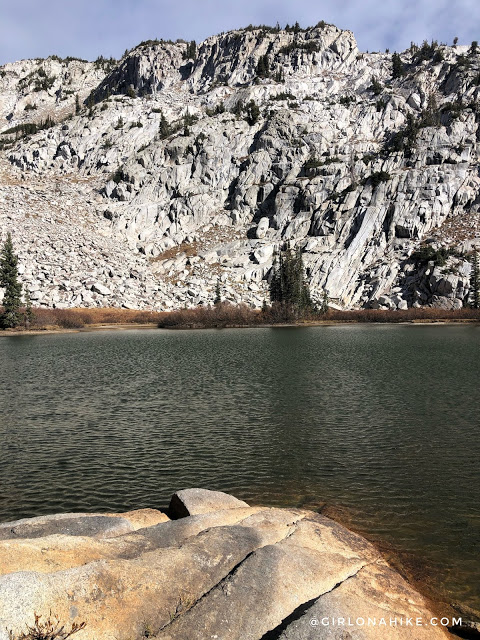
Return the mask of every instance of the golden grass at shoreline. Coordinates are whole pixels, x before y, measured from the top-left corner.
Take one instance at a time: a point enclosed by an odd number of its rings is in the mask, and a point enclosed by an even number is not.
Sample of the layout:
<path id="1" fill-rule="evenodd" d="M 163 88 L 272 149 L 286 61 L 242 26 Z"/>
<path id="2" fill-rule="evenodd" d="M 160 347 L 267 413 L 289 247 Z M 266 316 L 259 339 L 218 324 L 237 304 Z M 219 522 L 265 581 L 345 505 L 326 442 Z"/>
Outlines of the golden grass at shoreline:
<path id="1" fill-rule="evenodd" d="M 301 319 L 296 319 L 291 312 L 273 307 L 269 307 L 264 311 L 254 310 L 244 305 L 233 305 L 223 303 L 212 307 L 200 307 L 169 312 L 160 312 L 111 308 L 34 309 L 35 318 L 28 328 L 24 325 L 11 329 L 0 331 L 0 336 L 29 335 L 41 335 L 63 333 L 113 330 L 152 329 L 156 328 L 184 330 L 191 329 L 219 328 L 303 327 L 363 324 L 396 324 L 421 325 L 471 324 L 480 322 L 480 310 L 473 309 L 445 310 L 426 308 L 397 311 L 371 310 L 351 310 L 341 311 L 330 309 L 326 314 L 312 313 Z"/>
<path id="2" fill-rule="evenodd" d="M 244 305 L 232 305 L 224 303 L 215 306 L 204 306 L 191 309 L 184 309 L 164 314 L 159 323 L 160 328 L 182 329 L 193 328 L 214 328 L 248 326 L 272 326 L 283 325 L 308 326 L 330 324 L 377 323 L 414 323 L 455 322 L 480 322 L 480 310 L 476 309 L 445 310 L 429 308 L 410 309 L 397 311 L 364 309 L 356 310 L 341 310 L 330 309 L 325 313 L 311 311 L 304 313 L 300 316 L 291 307 L 275 304 L 261 311 L 252 309 Z"/>

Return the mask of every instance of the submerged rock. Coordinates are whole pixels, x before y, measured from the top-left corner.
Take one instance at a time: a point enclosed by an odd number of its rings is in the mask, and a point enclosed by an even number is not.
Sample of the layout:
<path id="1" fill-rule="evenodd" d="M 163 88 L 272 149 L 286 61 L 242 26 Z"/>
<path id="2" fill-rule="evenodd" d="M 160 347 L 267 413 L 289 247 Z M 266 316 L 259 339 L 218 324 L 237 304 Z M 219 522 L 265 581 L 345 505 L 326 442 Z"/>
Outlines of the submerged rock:
<path id="1" fill-rule="evenodd" d="M 429 626 L 409 628 L 402 626 L 358 626 L 353 629 L 320 622 L 339 618 L 420 619 L 428 622 L 432 616 L 423 597 L 384 561 L 376 548 L 360 536 L 324 516 L 307 510 L 252 507 L 228 494 L 200 489 L 178 491 L 171 499 L 170 514 L 179 519 L 171 521 L 154 509 L 122 514 L 49 516 L 0 525 L 5 537 L 0 542 L 0 640 L 9 640 L 9 631 L 18 636 L 33 621 L 34 613 L 47 617 L 51 610 L 68 627 L 73 621 L 88 623 L 77 635 L 78 640 L 120 640 L 154 636 L 163 640 L 251 640 L 271 638 L 297 640 L 320 638 L 446 638 L 445 632 L 439 627 Z M 105 528 L 105 521 L 122 521 L 118 530 Z M 138 530 L 126 532 L 121 527 L 126 522 Z"/>

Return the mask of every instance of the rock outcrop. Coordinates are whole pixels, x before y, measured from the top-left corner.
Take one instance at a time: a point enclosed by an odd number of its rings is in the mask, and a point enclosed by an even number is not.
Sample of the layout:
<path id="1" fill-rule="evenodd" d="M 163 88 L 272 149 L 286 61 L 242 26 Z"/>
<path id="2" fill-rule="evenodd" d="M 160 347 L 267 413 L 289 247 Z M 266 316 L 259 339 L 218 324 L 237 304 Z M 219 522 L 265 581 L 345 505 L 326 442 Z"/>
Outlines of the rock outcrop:
<path id="1" fill-rule="evenodd" d="M 172 501 L 199 513 L 172 520 L 154 510 L 105 515 L 69 514 L 37 518 L 0 525 L 0 639 L 7 640 L 33 623 L 34 613 L 47 618 L 51 611 L 68 627 L 73 621 L 88 623 L 78 634 L 78 640 L 153 637 L 164 640 L 250 640 L 272 638 L 296 640 L 311 638 L 405 638 L 432 639 L 448 637 L 441 627 L 428 625 L 432 615 L 424 599 L 382 559 L 378 551 L 367 541 L 324 516 L 306 510 L 253 507 L 220 492 L 195 489 L 180 491 Z M 358 624 L 353 630 L 337 618 L 363 619 L 377 619 L 376 626 Z M 391 625 L 390 619 L 421 619 L 426 626 L 417 626 Z"/>
<path id="2" fill-rule="evenodd" d="M 353 33 L 322 23 L 309 29 L 249 28 L 210 37 L 197 47 L 193 43 L 148 41 L 129 52 L 119 62 L 23 61 L 0 68 L 0 109 L 8 119 L 3 128 L 3 179 L 0 185 L 0 217 L 2 233 L 12 230 L 26 280 L 36 303 L 59 306 L 130 306 L 169 309 L 212 302 L 219 280 L 223 299 L 260 306 L 266 296 L 274 252 L 287 243 L 302 250 L 313 297 L 320 300 L 324 288 L 338 305 L 346 307 L 401 308 L 424 305 L 457 308 L 466 304 L 469 294 L 469 252 L 480 239 L 480 182 L 478 171 L 480 128 L 479 88 L 480 54 L 473 48 L 423 44 L 403 52 L 393 69 L 391 54 L 359 52 Z M 59 122 L 27 137 L 28 131 L 5 133 L 30 121 L 40 122 L 40 115 L 31 116 L 34 97 L 41 112 Z M 434 251 L 431 265 L 419 258 L 418 249 L 426 245 Z M 434 259 L 441 247 L 449 250 L 446 261 Z"/>
<path id="3" fill-rule="evenodd" d="M 246 503 L 228 494 L 198 488 L 179 491 L 172 496 L 168 510 L 169 515 L 174 519 L 222 510 L 236 508 L 249 507 Z"/>

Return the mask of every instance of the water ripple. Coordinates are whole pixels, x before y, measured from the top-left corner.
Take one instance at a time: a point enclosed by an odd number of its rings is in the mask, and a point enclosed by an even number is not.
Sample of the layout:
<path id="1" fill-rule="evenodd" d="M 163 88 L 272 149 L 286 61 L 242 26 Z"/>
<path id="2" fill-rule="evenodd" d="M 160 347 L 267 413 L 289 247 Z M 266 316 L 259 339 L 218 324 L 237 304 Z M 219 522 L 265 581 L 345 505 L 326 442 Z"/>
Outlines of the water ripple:
<path id="1" fill-rule="evenodd" d="M 0 521 L 58 511 L 92 511 L 164 506 L 175 489 L 197 485 L 228 491 L 253 502 L 286 505 L 327 502 L 348 507 L 353 524 L 373 536 L 424 558 L 436 570 L 435 578 L 451 597 L 480 608 L 475 586 L 479 584 L 480 500 L 478 428 L 480 333 L 479 327 L 338 326 L 301 329 L 266 329 L 186 332 L 117 332 L 0 339 L 0 378 L 3 392 L 0 399 Z"/>

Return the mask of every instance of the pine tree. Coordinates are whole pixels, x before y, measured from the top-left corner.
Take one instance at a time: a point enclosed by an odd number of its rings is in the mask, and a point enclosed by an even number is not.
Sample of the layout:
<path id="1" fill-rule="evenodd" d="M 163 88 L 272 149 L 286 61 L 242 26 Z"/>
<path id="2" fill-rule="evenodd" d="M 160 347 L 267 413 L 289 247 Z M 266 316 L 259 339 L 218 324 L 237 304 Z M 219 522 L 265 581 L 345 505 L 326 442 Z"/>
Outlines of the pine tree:
<path id="1" fill-rule="evenodd" d="M 281 300 L 280 273 L 280 257 L 275 250 L 273 257 L 273 261 L 270 281 L 269 286 L 270 301 L 273 303 Z"/>
<path id="2" fill-rule="evenodd" d="M 323 295 L 320 310 L 321 313 L 324 314 L 328 313 L 329 307 L 329 300 L 328 291 L 325 287 L 323 290 Z"/>
<path id="3" fill-rule="evenodd" d="M 291 311 L 297 316 L 306 311 L 313 308 L 308 285 L 306 282 L 304 265 L 300 249 L 293 251 L 287 246 L 286 251 L 281 251 L 279 255 L 275 255 L 273 260 L 272 273 L 270 281 L 270 298 L 272 303 L 279 303 L 283 305 L 285 309 Z"/>
<path id="4" fill-rule="evenodd" d="M 435 95 L 432 91 L 428 98 L 427 108 L 422 112 L 422 116 L 421 121 L 422 126 L 440 126 L 440 113 Z"/>
<path id="5" fill-rule="evenodd" d="M 221 303 L 221 293 L 219 280 L 217 280 L 215 291 L 214 305 L 217 305 Z"/>
<path id="6" fill-rule="evenodd" d="M 392 56 L 392 78 L 394 79 L 399 78 L 403 76 L 405 72 L 405 68 L 399 54 L 396 51 Z"/>
<path id="7" fill-rule="evenodd" d="M 379 95 L 382 91 L 383 87 L 376 77 L 377 76 L 372 76 L 372 83 L 370 89 L 371 90 L 372 90 L 375 95 Z"/>
<path id="8" fill-rule="evenodd" d="M 189 59 L 194 59 L 196 58 L 197 48 L 196 41 L 194 40 L 190 42 L 189 42 L 183 55 L 183 58 L 188 60 Z"/>
<path id="9" fill-rule="evenodd" d="M 268 78 L 270 75 L 270 64 L 269 57 L 267 54 L 260 56 L 257 66 L 256 72 L 259 78 Z"/>
<path id="10" fill-rule="evenodd" d="M 472 269 L 470 279 L 470 306 L 475 309 L 480 309 L 480 267 L 479 262 L 478 251 L 475 247 L 472 259 Z"/>
<path id="11" fill-rule="evenodd" d="M 171 128 L 162 111 L 160 119 L 159 132 L 161 139 L 164 139 L 168 137 L 171 133 Z"/>
<path id="12" fill-rule="evenodd" d="M 245 108 L 243 101 L 241 99 L 237 101 L 232 110 L 232 113 L 238 117 L 236 118 L 240 118 Z"/>
<path id="13" fill-rule="evenodd" d="M 22 286 L 18 279 L 18 258 L 14 252 L 12 238 L 9 232 L 7 238 L 3 246 L 0 257 L 0 286 L 5 289 L 3 304 L 4 311 L 0 318 L 0 322 L 3 328 L 12 328 L 17 326 L 20 321 L 20 315 L 19 311 L 21 303 L 21 296 Z"/>
<path id="14" fill-rule="evenodd" d="M 407 123 L 404 132 L 404 141 L 403 143 L 404 149 L 407 155 L 411 154 L 414 147 L 415 147 L 418 133 L 419 129 L 419 125 L 415 118 L 410 112 L 407 116 Z"/>
<path id="15" fill-rule="evenodd" d="M 258 106 L 252 98 L 246 106 L 246 119 L 248 123 L 252 126 L 258 121 L 260 114 L 260 110 Z"/>
<path id="16" fill-rule="evenodd" d="M 76 115 L 80 114 L 81 109 L 80 102 L 78 94 L 77 93 L 75 100 L 75 111 Z"/>

